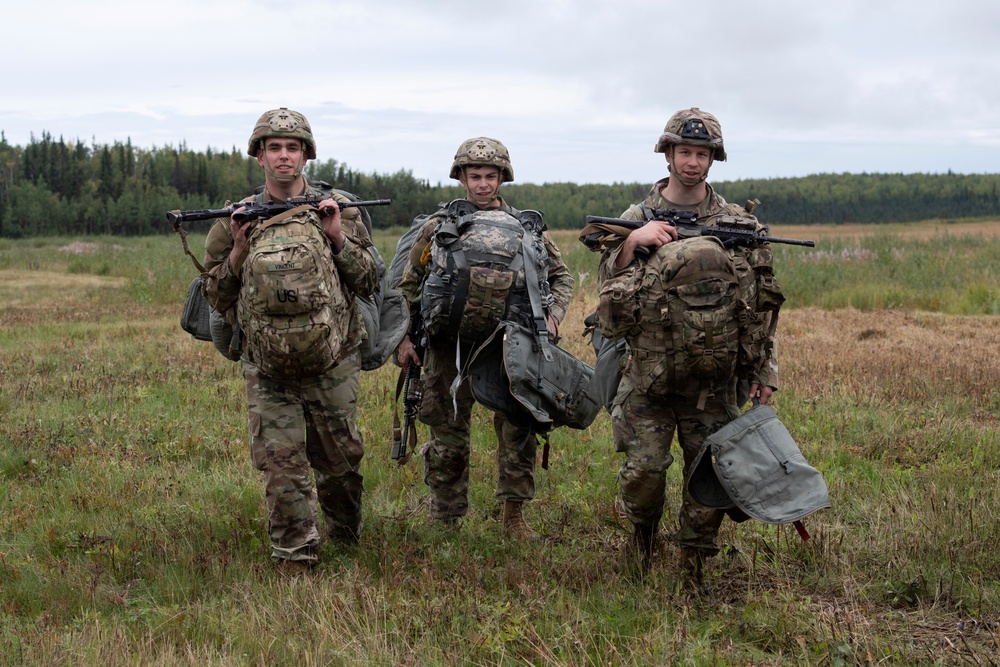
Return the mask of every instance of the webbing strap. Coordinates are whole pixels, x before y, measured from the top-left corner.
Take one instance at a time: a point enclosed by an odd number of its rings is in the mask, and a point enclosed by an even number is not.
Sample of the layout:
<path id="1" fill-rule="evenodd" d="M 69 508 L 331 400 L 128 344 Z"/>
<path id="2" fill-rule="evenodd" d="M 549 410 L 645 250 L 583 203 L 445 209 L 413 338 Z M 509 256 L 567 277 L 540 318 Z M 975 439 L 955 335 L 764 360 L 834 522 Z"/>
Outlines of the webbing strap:
<path id="1" fill-rule="evenodd" d="M 524 266 L 526 286 L 532 311 L 532 316 L 535 332 L 538 337 L 541 351 L 545 360 L 549 362 L 553 361 L 553 355 L 549 347 L 549 336 L 546 313 L 543 307 L 536 259 L 537 255 L 530 246 L 529 234 L 523 234 L 522 239 L 522 253 L 525 258 Z"/>
<path id="2" fill-rule="evenodd" d="M 183 248 L 185 252 L 191 259 L 196 269 L 198 269 L 199 273 L 203 275 L 207 273 L 206 269 L 202 265 L 193 254 L 190 250 L 186 239 L 187 233 L 182 227 L 179 219 L 174 222 L 174 230 L 177 232 L 181 239 Z"/>
<path id="3" fill-rule="evenodd" d="M 454 264 L 448 267 L 449 271 L 447 275 L 459 277 L 457 283 L 454 287 L 453 306 L 449 317 L 450 331 L 457 333 L 460 328 L 465 309 L 465 304 L 468 294 L 471 276 L 468 270 L 468 264 L 460 243 L 456 243 L 453 251 L 449 252 L 448 264 Z"/>

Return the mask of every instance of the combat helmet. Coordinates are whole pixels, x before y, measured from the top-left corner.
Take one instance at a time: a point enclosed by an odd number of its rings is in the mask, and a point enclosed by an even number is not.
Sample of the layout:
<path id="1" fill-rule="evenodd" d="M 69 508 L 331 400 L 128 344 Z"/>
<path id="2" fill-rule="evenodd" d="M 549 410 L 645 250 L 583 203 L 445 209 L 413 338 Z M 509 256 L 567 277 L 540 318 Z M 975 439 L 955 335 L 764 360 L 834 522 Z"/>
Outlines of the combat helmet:
<path id="1" fill-rule="evenodd" d="M 658 153 L 666 153 L 670 145 L 683 144 L 703 145 L 713 149 L 713 160 L 726 161 L 727 156 L 724 146 L 720 123 L 714 115 L 694 107 L 676 112 L 668 121 L 654 149 Z"/>
<path id="2" fill-rule="evenodd" d="M 301 139 L 305 147 L 305 159 L 315 159 L 317 155 L 315 142 L 312 134 L 310 124 L 301 113 L 282 107 L 264 113 L 256 123 L 248 143 L 248 152 L 250 156 L 256 157 L 264 139 L 268 137 L 289 137 Z"/>
<path id="3" fill-rule="evenodd" d="M 500 141 L 487 137 L 476 137 L 463 142 L 456 152 L 449 177 L 458 181 L 464 166 L 495 166 L 499 168 L 503 182 L 511 182 L 514 178 L 508 150 Z"/>

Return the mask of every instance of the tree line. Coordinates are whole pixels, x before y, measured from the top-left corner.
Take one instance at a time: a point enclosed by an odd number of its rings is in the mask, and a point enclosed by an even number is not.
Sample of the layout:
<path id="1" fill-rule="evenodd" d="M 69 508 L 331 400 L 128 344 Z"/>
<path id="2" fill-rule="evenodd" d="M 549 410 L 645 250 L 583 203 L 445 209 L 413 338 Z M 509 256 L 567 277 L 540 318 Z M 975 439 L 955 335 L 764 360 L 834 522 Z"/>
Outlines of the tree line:
<path id="1" fill-rule="evenodd" d="M 252 193 L 264 180 L 256 161 L 235 147 L 228 151 L 191 151 L 185 144 L 146 149 L 133 146 L 131 141 L 103 144 L 68 141 L 44 132 L 24 146 L 10 145 L 0 131 L 0 237 L 13 238 L 55 235 L 144 235 L 172 232 L 165 220 L 166 210 L 217 208 Z M 763 204 L 756 213 L 762 221 L 777 224 L 884 223 L 931 219 L 949 219 L 1000 215 L 1000 174 L 953 174 L 820 174 L 797 178 L 758 179 L 712 182 L 717 191 L 732 203 L 758 198 Z M 433 211 L 438 204 L 463 195 L 460 186 L 417 179 L 405 168 L 393 173 L 361 173 L 335 160 L 309 162 L 305 176 L 368 198 L 391 198 L 394 205 L 373 211 L 376 227 L 407 226 L 416 215 Z M 514 183 L 504 186 L 505 195 L 516 207 L 542 210 L 550 229 L 580 228 L 586 215 L 616 216 L 648 193 L 650 183 L 578 184 L 561 182 L 538 185 Z"/>

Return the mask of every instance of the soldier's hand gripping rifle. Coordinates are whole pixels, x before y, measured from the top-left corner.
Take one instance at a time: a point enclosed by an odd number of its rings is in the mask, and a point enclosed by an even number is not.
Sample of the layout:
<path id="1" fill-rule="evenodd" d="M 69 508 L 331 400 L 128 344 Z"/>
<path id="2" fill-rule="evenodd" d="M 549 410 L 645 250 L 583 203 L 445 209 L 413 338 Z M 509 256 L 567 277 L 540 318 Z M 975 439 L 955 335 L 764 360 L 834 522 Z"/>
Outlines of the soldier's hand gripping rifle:
<path id="1" fill-rule="evenodd" d="M 292 198 L 284 202 L 276 202 L 272 201 L 261 203 L 250 202 L 236 203 L 229 207 L 218 209 L 209 209 L 182 211 L 178 210 L 168 211 L 166 215 L 167 219 L 175 228 L 182 222 L 206 220 L 223 217 L 231 217 L 239 223 L 260 219 L 267 219 L 300 206 L 307 205 L 318 206 L 319 202 L 332 198 L 328 195 L 319 196 L 301 197 Z M 390 205 L 391 199 L 370 200 L 337 202 L 340 208 L 364 207 Z M 327 216 L 332 213 L 332 208 L 326 206 L 322 213 Z"/>
<path id="2" fill-rule="evenodd" d="M 396 400 L 398 401 L 401 391 L 403 396 L 403 419 L 401 425 L 397 410 L 394 407 L 393 422 L 393 438 L 391 458 L 402 465 L 407 463 L 416 445 L 416 423 L 422 396 L 421 366 L 409 360 L 397 383 Z M 425 345 L 425 340 L 422 323 L 418 318 L 410 335 L 416 355 L 422 358 Z"/>
<path id="3" fill-rule="evenodd" d="M 713 236 L 720 239 L 727 247 L 742 246 L 755 246 L 766 243 L 786 244 L 811 247 L 815 247 L 815 241 L 775 237 L 769 235 L 769 227 L 766 225 L 753 229 L 746 225 L 727 223 L 727 217 L 720 217 L 716 225 L 703 225 L 699 223 L 697 213 L 690 211 L 679 211 L 672 209 L 654 209 L 651 220 L 662 221 L 676 228 L 681 238 L 687 238 L 695 236 Z M 608 236 L 625 236 L 644 225 L 648 222 L 598 216 L 586 216 L 586 225 L 580 235 L 580 239 L 590 250 L 597 250 Z M 636 247 L 634 253 L 637 257 L 648 258 L 650 253 L 650 247 Z"/>

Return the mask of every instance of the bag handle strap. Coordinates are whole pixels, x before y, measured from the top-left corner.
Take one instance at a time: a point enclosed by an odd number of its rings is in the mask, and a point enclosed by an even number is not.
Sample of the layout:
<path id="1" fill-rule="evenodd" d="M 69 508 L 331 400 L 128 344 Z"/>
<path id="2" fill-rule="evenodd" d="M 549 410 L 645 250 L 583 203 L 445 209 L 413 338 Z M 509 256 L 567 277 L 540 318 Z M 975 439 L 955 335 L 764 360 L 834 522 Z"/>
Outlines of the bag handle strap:
<path id="1" fill-rule="evenodd" d="M 549 347 L 549 334 L 546 314 L 542 303 L 543 299 L 537 263 L 538 255 L 531 246 L 531 242 L 529 238 L 532 234 L 524 233 L 521 238 L 523 255 L 525 259 L 524 264 L 525 280 L 532 312 L 532 318 L 534 329 L 539 341 L 541 351 L 546 361 L 553 362 L 553 355 Z"/>

